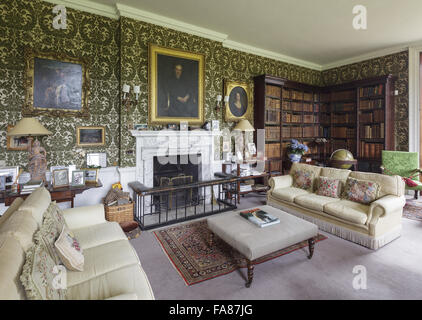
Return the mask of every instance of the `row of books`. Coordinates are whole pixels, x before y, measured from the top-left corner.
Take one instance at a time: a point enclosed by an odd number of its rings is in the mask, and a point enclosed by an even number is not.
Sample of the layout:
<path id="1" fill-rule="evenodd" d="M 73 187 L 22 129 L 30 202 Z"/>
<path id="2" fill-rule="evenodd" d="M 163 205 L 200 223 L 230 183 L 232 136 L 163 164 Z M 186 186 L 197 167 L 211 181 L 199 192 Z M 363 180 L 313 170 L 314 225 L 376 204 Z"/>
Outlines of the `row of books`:
<path id="1" fill-rule="evenodd" d="M 331 116 L 329 114 L 321 113 L 320 116 L 320 122 L 323 124 L 329 124 L 331 121 Z"/>
<path id="2" fill-rule="evenodd" d="M 360 88 L 359 91 L 359 97 L 369 97 L 383 94 L 384 84 L 379 84 L 379 85 L 368 87 Z"/>
<path id="3" fill-rule="evenodd" d="M 355 99 L 356 97 L 356 95 L 355 90 L 347 90 L 345 91 L 332 92 L 331 95 L 331 101 L 350 100 Z"/>
<path id="4" fill-rule="evenodd" d="M 322 136 L 323 137 L 328 137 L 329 131 L 330 128 L 326 128 L 318 126 L 307 126 L 303 127 L 289 126 L 284 126 L 286 127 L 282 127 L 281 134 L 282 134 L 282 138 L 309 138 Z"/>
<path id="5" fill-rule="evenodd" d="M 303 111 L 303 103 L 299 102 L 282 101 L 282 109 L 285 110 L 299 111 Z"/>
<path id="6" fill-rule="evenodd" d="M 332 104 L 332 112 L 341 112 L 354 111 L 356 108 L 356 104 L 353 102 L 349 103 L 336 103 Z"/>
<path id="7" fill-rule="evenodd" d="M 360 138 L 371 139 L 382 139 L 385 137 L 384 124 L 385 123 L 380 123 L 382 124 L 369 125 L 361 126 L 360 129 Z"/>
<path id="8" fill-rule="evenodd" d="M 267 96 L 280 97 L 281 95 L 281 89 L 280 87 L 267 85 L 266 88 L 266 94 Z"/>
<path id="9" fill-rule="evenodd" d="M 381 158 L 382 150 L 384 149 L 384 145 L 380 143 L 368 143 L 364 141 L 360 141 L 360 157 L 370 159 L 379 159 Z"/>
<path id="10" fill-rule="evenodd" d="M 284 88 L 283 87 L 282 95 L 283 99 L 294 100 L 300 100 L 312 102 L 313 100 L 313 94 L 309 92 L 298 91 L 296 90 L 291 90 Z"/>
<path id="11" fill-rule="evenodd" d="M 266 144 L 265 147 L 265 156 L 268 158 L 273 158 L 280 157 L 280 143 L 275 143 L 271 144 Z"/>
<path id="12" fill-rule="evenodd" d="M 382 122 L 385 120 L 384 117 L 385 116 L 384 111 L 383 109 L 380 109 L 376 110 L 372 111 L 374 112 L 369 112 L 361 113 L 359 116 L 360 123 L 361 122 Z"/>
<path id="13" fill-rule="evenodd" d="M 294 123 L 301 123 L 302 121 L 302 115 L 300 114 L 294 114 L 283 112 L 282 117 L 283 122 Z"/>
<path id="14" fill-rule="evenodd" d="M 343 127 L 335 127 L 331 128 L 331 135 L 332 137 L 341 138 L 355 138 L 356 136 L 356 130 L 355 128 Z"/>
<path id="15" fill-rule="evenodd" d="M 356 140 L 352 139 L 346 139 L 344 140 L 332 140 L 331 147 L 331 152 L 332 152 L 339 149 L 347 149 L 355 155 L 356 153 Z"/>
<path id="16" fill-rule="evenodd" d="M 337 114 L 333 113 L 331 119 L 331 123 L 335 124 L 344 123 L 350 124 L 352 123 L 356 123 L 356 114 L 352 113 L 342 114 Z"/>
<path id="17" fill-rule="evenodd" d="M 266 127 L 265 130 L 265 134 L 266 140 L 279 140 L 280 138 L 280 127 L 276 126 L 278 127 Z"/>
<path id="18" fill-rule="evenodd" d="M 278 110 L 274 109 L 266 109 L 265 112 L 265 122 L 268 123 L 276 123 L 276 124 L 280 123 L 280 113 Z"/>
<path id="19" fill-rule="evenodd" d="M 382 108 L 384 104 L 384 100 L 382 99 L 377 99 L 375 100 L 364 100 L 359 102 L 359 109 L 362 110 L 369 110 L 377 108 Z"/>
<path id="20" fill-rule="evenodd" d="M 268 97 L 265 98 L 266 102 L 265 104 L 267 108 L 281 109 L 280 108 L 280 100 Z"/>
<path id="21" fill-rule="evenodd" d="M 262 228 L 263 227 L 267 227 L 276 224 L 280 223 L 280 222 L 279 218 L 269 214 L 266 212 L 258 208 L 254 208 L 256 209 L 251 209 L 239 212 L 240 216 L 244 218 L 255 225 Z"/>
<path id="22" fill-rule="evenodd" d="M 266 161 L 265 164 L 265 171 L 268 172 L 272 172 L 276 171 L 280 172 L 281 170 L 281 161 L 277 160 L 273 161 Z"/>

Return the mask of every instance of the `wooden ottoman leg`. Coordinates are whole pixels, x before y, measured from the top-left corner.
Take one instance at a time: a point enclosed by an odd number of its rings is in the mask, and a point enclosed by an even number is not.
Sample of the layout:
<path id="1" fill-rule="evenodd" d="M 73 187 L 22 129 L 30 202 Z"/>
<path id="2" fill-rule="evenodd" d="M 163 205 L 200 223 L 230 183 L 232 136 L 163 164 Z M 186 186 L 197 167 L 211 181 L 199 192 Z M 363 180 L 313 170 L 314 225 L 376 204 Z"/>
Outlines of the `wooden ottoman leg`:
<path id="1" fill-rule="evenodd" d="M 308 259 L 311 259 L 313 255 L 314 252 L 315 238 L 311 238 L 309 239 L 308 240 L 309 248 L 309 252 Z"/>
<path id="2" fill-rule="evenodd" d="M 253 280 L 254 265 L 252 263 L 249 259 L 246 259 L 247 263 L 248 275 L 248 280 L 245 285 L 248 289 L 249 288 Z"/>

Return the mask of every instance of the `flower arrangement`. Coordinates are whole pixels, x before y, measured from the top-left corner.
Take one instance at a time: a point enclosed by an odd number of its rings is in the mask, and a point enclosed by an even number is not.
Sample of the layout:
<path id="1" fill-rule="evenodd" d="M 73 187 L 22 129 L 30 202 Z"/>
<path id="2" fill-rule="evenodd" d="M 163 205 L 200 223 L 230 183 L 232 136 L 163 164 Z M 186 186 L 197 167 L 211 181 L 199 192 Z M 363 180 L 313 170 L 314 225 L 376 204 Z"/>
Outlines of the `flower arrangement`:
<path id="1" fill-rule="evenodd" d="M 299 143 L 296 139 L 292 139 L 289 146 L 287 148 L 287 153 L 290 154 L 298 154 L 302 156 L 307 152 L 309 151 L 309 148 L 304 144 Z"/>

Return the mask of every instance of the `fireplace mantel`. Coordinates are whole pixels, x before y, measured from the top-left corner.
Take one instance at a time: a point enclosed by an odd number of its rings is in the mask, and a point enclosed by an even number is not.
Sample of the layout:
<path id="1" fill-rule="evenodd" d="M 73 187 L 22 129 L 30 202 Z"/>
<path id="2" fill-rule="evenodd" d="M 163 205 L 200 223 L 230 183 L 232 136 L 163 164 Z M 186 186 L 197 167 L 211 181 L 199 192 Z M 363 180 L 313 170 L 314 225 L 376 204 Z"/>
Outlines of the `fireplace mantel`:
<path id="1" fill-rule="evenodd" d="M 201 154 L 201 168 L 202 180 L 208 180 L 212 178 L 214 174 L 213 170 L 214 158 L 214 137 L 221 135 L 219 131 L 204 131 L 206 130 L 190 131 L 162 130 L 158 131 L 145 131 L 131 130 L 131 134 L 136 138 L 136 180 L 148 187 L 153 187 L 153 157 L 158 156 L 185 155 L 194 154 Z"/>

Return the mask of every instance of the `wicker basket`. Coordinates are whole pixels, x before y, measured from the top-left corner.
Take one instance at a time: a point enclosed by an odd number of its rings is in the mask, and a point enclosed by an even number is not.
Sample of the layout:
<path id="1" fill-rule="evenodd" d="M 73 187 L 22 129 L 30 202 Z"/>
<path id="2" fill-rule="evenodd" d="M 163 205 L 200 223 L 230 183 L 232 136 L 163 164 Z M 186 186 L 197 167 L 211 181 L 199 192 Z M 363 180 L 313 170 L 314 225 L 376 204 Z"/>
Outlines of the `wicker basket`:
<path id="1" fill-rule="evenodd" d="M 112 221 L 120 223 L 125 222 L 130 222 L 134 220 L 134 204 L 132 201 L 128 204 L 112 206 L 110 206 L 104 205 L 105 211 L 105 216 L 107 221 Z"/>

